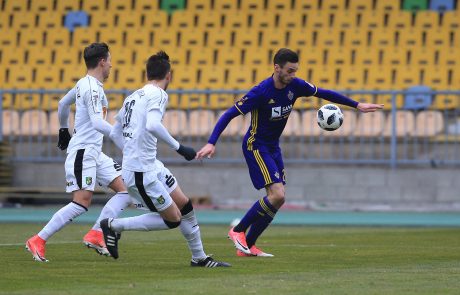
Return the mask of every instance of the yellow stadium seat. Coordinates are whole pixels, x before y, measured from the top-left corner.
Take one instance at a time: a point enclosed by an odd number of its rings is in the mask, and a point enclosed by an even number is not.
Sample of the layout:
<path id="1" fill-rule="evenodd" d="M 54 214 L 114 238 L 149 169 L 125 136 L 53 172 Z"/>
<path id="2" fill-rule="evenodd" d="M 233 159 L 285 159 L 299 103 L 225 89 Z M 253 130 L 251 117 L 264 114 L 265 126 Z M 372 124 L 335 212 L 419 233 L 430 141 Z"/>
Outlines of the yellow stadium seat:
<path id="1" fill-rule="evenodd" d="M 207 95 L 206 94 L 196 93 L 185 93 L 179 95 L 179 108 L 182 109 L 188 110 L 195 109 L 208 109 Z"/>
<path id="2" fill-rule="evenodd" d="M 208 108 L 215 110 L 216 109 L 220 110 L 222 109 L 226 109 L 230 107 L 234 104 L 234 95 L 230 94 L 220 93 L 214 93 L 209 95 L 209 103 Z"/>
<path id="3" fill-rule="evenodd" d="M 368 39 L 368 30 L 366 29 L 362 29 L 359 27 L 355 27 L 357 28 L 352 28 L 344 30 L 343 31 L 344 35 L 343 38 L 344 38 L 342 46 L 348 49 L 354 49 L 363 50 L 367 48 L 369 40 Z M 378 50 L 372 49 L 376 52 Z"/>
<path id="4" fill-rule="evenodd" d="M 82 10 L 89 12 L 92 14 L 96 12 L 99 12 L 106 11 L 107 7 L 106 6 L 106 1 L 104 0 L 93 0 L 89 1 L 83 1 Z"/>
<path id="5" fill-rule="evenodd" d="M 13 96 L 14 102 L 14 106 L 13 104 L 14 109 L 19 110 L 24 110 L 37 109 L 41 108 L 41 102 L 40 95 L 36 93 L 19 93 Z"/>
<path id="6" fill-rule="evenodd" d="M 168 130 L 172 136 L 187 135 L 189 135 L 187 131 L 189 126 L 187 120 L 186 112 L 182 110 L 168 110 L 165 115 L 164 118 L 163 122 L 165 126 Z"/>
<path id="7" fill-rule="evenodd" d="M 226 83 L 228 88 L 235 89 L 239 89 L 243 90 L 250 89 L 253 85 L 254 83 L 251 71 L 249 71 L 247 67 L 241 66 L 234 66 L 236 67 L 227 68 L 226 71 L 227 78 Z"/>
<path id="8" fill-rule="evenodd" d="M 172 18 L 170 26 L 176 29 L 185 29 L 190 28 L 195 26 L 195 18 L 198 18 L 198 15 L 193 11 L 186 9 L 188 10 L 179 10 L 175 11 L 172 15 Z"/>
<path id="9" fill-rule="evenodd" d="M 369 47 L 376 48 L 386 49 L 387 47 L 394 46 L 395 32 L 393 29 L 374 29 L 376 30 L 372 30 L 371 34 Z"/>
<path id="10" fill-rule="evenodd" d="M 109 93 L 111 94 L 106 94 L 106 95 L 108 102 L 108 108 L 111 110 L 118 111 L 122 107 L 125 96 L 124 94 L 119 94 Z M 133 87 L 133 89 L 137 88 L 141 88 L 139 87 L 143 85 L 142 84 L 138 84 L 140 85 Z"/>
<path id="11" fill-rule="evenodd" d="M 425 11 L 418 11 L 415 15 L 415 23 L 414 27 L 420 29 L 427 30 L 439 28 L 438 27 L 440 17 L 440 13 L 436 11 L 427 10 Z"/>
<path id="12" fill-rule="evenodd" d="M 313 67 L 316 67 L 324 64 L 324 51 L 316 48 L 302 48 L 301 52 L 300 50 L 299 58 L 308 68 L 313 69 Z"/>
<path id="13" fill-rule="evenodd" d="M 45 111 L 39 110 L 29 110 L 24 112 L 21 116 L 20 122 L 21 134 L 24 135 L 47 135 L 49 127 L 49 123 L 48 118 Z"/>
<path id="14" fill-rule="evenodd" d="M 80 64 L 76 65 L 62 68 L 63 72 L 62 84 L 60 88 L 67 88 L 74 87 L 80 78 L 84 77 L 86 73 L 86 69 L 84 64 Z"/>
<path id="15" fill-rule="evenodd" d="M 30 67 L 25 66 L 21 65 L 16 65 L 14 66 L 10 66 L 7 68 L 8 76 L 7 82 L 8 88 L 19 88 L 28 87 L 31 85 L 32 81 L 32 68 Z"/>
<path id="16" fill-rule="evenodd" d="M 232 11 L 238 9 L 238 1 L 230 0 L 220 0 L 214 2 L 214 10 L 217 11 L 225 11 L 223 12 Z"/>
<path id="17" fill-rule="evenodd" d="M 335 86 L 335 69 L 331 67 L 324 67 L 320 66 L 313 69 L 312 74 L 312 78 L 309 79 L 312 83 L 318 87 L 325 88 L 330 88 Z"/>
<path id="18" fill-rule="evenodd" d="M 443 67 L 428 67 L 426 71 L 424 73 L 424 84 L 436 90 L 443 90 L 447 89 L 452 85 L 454 89 L 458 89 L 458 84 L 454 83 L 453 81 L 449 81 L 449 71 L 447 68 Z"/>
<path id="19" fill-rule="evenodd" d="M 28 54 L 28 58 L 27 63 L 28 64 L 32 66 L 37 65 L 49 65 L 51 64 L 52 52 L 49 48 L 44 48 L 40 50 L 34 49 L 27 50 Z"/>
<path id="20" fill-rule="evenodd" d="M 227 48 L 231 46 L 231 44 L 232 34 L 230 30 L 221 28 L 217 28 L 219 29 L 212 29 L 207 30 L 208 34 L 207 46 L 214 48 Z"/>
<path id="21" fill-rule="evenodd" d="M 54 67 L 49 64 L 43 66 L 37 67 L 36 72 L 34 84 L 34 87 L 37 88 L 51 89 L 60 87 L 60 73 L 58 68 Z"/>
<path id="22" fill-rule="evenodd" d="M 187 65 L 187 62 L 191 63 L 190 62 L 191 55 L 198 51 L 191 50 L 187 50 L 189 49 L 181 47 L 177 47 L 172 49 L 165 52 L 169 55 L 172 68 L 173 72 L 174 71 L 174 67 L 179 66 L 183 66 Z M 154 53 L 156 52 L 152 52 L 149 56 Z M 190 56 L 189 61 L 187 58 Z"/>
<path id="23" fill-rule="evenodd" d="M 13 47 L 18 45 L 18 35 L 19 33 L 15 30 L 9 29 L 1 31 L 3 32 L 0 35 L 0 46 L 1 44 L 2 48 L 7 47 Z"/>
<path id="24" fill-rule="evenodd" d="M 266 1 L 254 0 L 244 0 L 246 1 L 241 1 L 240 8 L 241 10 L 246 11 L 261 11 L 265 10 L 265 6 L 264 2 Z"/>
<path id="25" fill-rule="evenodd" d="M 348 10 L 355 11 L 363 12 L 370 11 L 374 9 L 373 5 L 373 1 L 363 0 L 352 0 L 349 2 L 348 9 Z"/>
<path id="26" fill-rule="evenodd" d="M 411 66 L 422 67 L 430 67 L 435 65 L 435 53 L 434 51 L 424 47 L 418 49 L 414 49 L 410 51 L 410 64 Z"/>
<path id="27" fill-rule="evenodd" d="M 290 1 L 280 0 L 270 0 L 268 1 L 267 10 L 269 11 L 273 11 L 279 13 L 283 13 L 287 12 L 291 10 L 291 3 L 288 2 Z"/>
<path id="28" fill-rule="evenodd" d="M 31 1 L 31 4 L 30 11 L 36 13 L 40 13 L 40 14 L 46 11 L 48 12 L 54 10 L 54 0 L 41 0 L 39 1 Z"/>
<path id="29" fill-rule="evenodd" d="M 200 12 L 205 11 L 208 13 L 211 9 L 211 4 L 212 0 L 188 0 L 187 7 L 188 10 Z"/>
<path id="30" fill-rule="evenodd" d="M 426 31 L 426 43 L 424 47 L 425 47 L 431 50 L 435 49 L 439 49 L 443 51 L 448 50 L 454 47 L 456 47 L 455 46 L 451 39 L 451 31 L 443 28 L 439 28 L 441 29 L 431 29 Z"/>
<path id="31" fill-rule="evenodd" d="M 199 50 L 188 50 L 188 57 L 187 64 L 193 66 L 197 66 L 203 68 L 204 66 L 204 68 L 210 65 L 213 65 L 215 59 L 217 59 L 217 56 L 214 56 L 218 53 L 215 49 L 208 47 L 204 47 Z M 186 59 L 187 59 L 185 55 L 184 58 L 184 63 Z"/>
<path id="32" fill-rule="evenodd" d="M 76 27 L 73 33 L 72 44 L 73 47 L 81 48 L 82 49 L 92 43 L 95 42 L 96 38 L 96 31 L 90 28 L 88 28 Z"/>
<path id="33" fill-rule="evenodd" d="M 349 94 L 351 95 L 347 95 L 347 96 L 360 103 L 375 103 L 374 100 L 374 96 L 370 94 Z M 365 87 L 363 86 L 362 86 L 361 89 Z M 342 106 L 345 108 L 346 108 L 346 106 Z"/>
<path id="34" fill-rule="evenodd" d="M 409 51 L 404 48 L 400 47 L 393 48 L 395 47 L 392 47 L 387 50 L 382 51 L 381 56 L 383 65 L 391 66 L 395 67 L 407 65 L 407 52 Z"/>
<path id="35" fill-rule="evenodd" d="M 363 48 L 354 50 L 352 64 L 355 64 L 357 66 L 366 66 L 379 65 L 380 63 L 380 50 L 377 50 L 373 48 L 365 47 Z"/>
<path id="36" fill-rule="evenodd" d="M 45 38 L 46 45 L 47 47 L 56 48 L 60 48 L 63 50 L 61 51 L 69 50 L 70 45 L 71 35 L 70 33 L 67 29 L 63 28 L 55 28 L 53 29 L 47 29 L 45 32 L 46 40 Z M 65 50 L 63 49 L 66 48 Z"/>
<path id="37" fill-rule="evenodd" d="M 294 105 L 294 109 L 300 110 L 307 109 L 317 109 L 319 106 L 319 100 L 317 97 L 312 96 L 308 97 L 298 97 Z"/>
<path id="38" fill-rule="evenodd" d="M 421 74 L 419 68 L 411 67 L 407 67 L 403 66 L 405 67 L 399 67 L 397 71 L 395 73 L 395 82 L 394 86 L 398 89 L 403 89 L 422 84 L 421 78 Z"/>
<path id="39" fill-rule="evenodd" d="M 248 27 L 252 29 L 253 30 L 264 29 L 266 30 L 270 28 L 275 28 L 276 14 L 272 11 L 257 10 L 253 10 L 251 13 L 250 22 Z M 247 1 L 243 1 L 244 4 Z"/>
<path id="40" fill-rule="evenodd" d="M 115 69 L 115 88 L 120 89 L 134 89 L 139 87 L 144 80 L 142 68 L 130 66 L 126 66 L 124 67 L 120 67 L 119 69 Z"/>
<path id="41" fill-rule="evenodd" d="M 308 13 L 315 12 L 317 12 L 319 9 L 319 5 L 318 7 L 319 1 L 303 0 L 296 0 L 295 2 L 294 0 L 294 5 L 293 10 L 300 11 L 304 11 Z"/>
<path id="42" fill-rule="evenodd" d="M 189 112 L 188 125 L 188 129 L 187 127 L 188 133 L 192 136 L 207 136 L 210 134 L 215 123 L 215 116 L 213 111 L 207 110 L 193 110 Z"/>
<path id="43" fill-rule="evenodd" d="M 418 49 L 423 46 L 422 45 L 422 36 L 423 32 L 420 30 L 413 29 L 415 30 L 405 29 L 407 30 L 401 30 L 396 34 L 397 38 L 397 42 L 395 45 L 399 47 L 406 48 L 411 48 Z"/>
<path id="44" fill-rule="evenodd" d="M 27 51 L 23 48 L 19 47 L 3 47 L 1 50 L 2 54 L 1 55 L 1 61 L 2 65 L 8 66 L 11 65 L 21 65 L 25 64 Z"/>
<path id="45" fill-rule="evenodd" d="M 142 50 L 142 48 L 149 48 L 153 45 L 150 42 L 151 38 L 153 41 L 153 32 L 145 29 L 139 28 L 135 29 L 133 29 L 126 31 L 126 46 L 134 48 L 137 50 Z"/>
<path id="46" fill-rule="evenodd" d="M 356 24 L 358 25 L 360 29 L 373 29 L 380 28 L 384 26 L 384 18 L 385 14 L 379 11 L 366 11 L 362 13 L 361 12 L 359 22 Z"/>
<path id="47" fill-rule="evenodd" d="M 179 107 L 179 95 L 175 93 L 169 93 L 168 102 L 167 108 L 170 109 L 178 109 Z M 174 88 L 173 86 L 172 88 Z"/>
<path id="48" fill-rule="evenodd" d="M 284 136 L 297 136 L 301 135 L 301 117 L 299 111 L 295 110 L 292 110 L 290 114 L 284 130 L 283 133 Z"/>
<path id="49" fill-rule="evenodd" d="M 34 14 L 30 12 L 22 11 L 14 14 L 13 17 L 12 28 L 18 30 L 25 30 L 35 28 L 36 24 L 35 23 L 36 17 L 35 19 L 35 14 Z"/>
<path id="50" fill-rule="evenodd" d="M 19 114 L 17 111 L 13 110 L 3 110 L 2 115 L 2 133 L 4 136 L 17 135 L 18 135 L 20 130 L 19 119 Z"/>
<path id="51" fill-rule="evenodd" d="M 32 29 L 28 30 L 20 30 L 19 46 L 28 47 L 28 48 L 33 47 L 35 47 L 44 46 L 45 40 L 45 33 L 43 30 L 39 29 Z"/>
<path id="52" fill-rule="evenodd" d="M 24 12 L 28 10 L 29 10 L 28 3 L 30 1 L 26 0 L 16 0 L 12 1 L 7 1 L 5 2 L 4 11 L 9 12 L 14 12 L 16 15 L 16 12 Z"/>
<path id="53" fill-rule="evenodd" d="M 132 49 L 125 47 L 115 46 L 111 46 L 110 49 L 112 65 L 115 65 L 115 69 L 121 66 L 130 66 L 134 64 L 133 59 L 134 61 L 133 57 L 134 53 Z M 101 39 L 104 40 L 106 39 Z"/>
<path id="54" fill-rule="evenodd" d="M 171 28 L 166 28 L 168 29 L 155 30 L 153 33 L 154 38 L 153 45 L 156 48 L 163 49 L 177 46 L 177 36 L 178 32 L 176 30 Z"/>
<path id="55" fill-rule="evenodd" d="M 59 12 L 53 11 L 48 11 L 46 12 L 41 12 L 38 16 L 38 25 L 37 27 L 45 30 L 58 28 L 62 28 L 62 20 L 63 14 L 62 16 Z M 35 1 L 31 2 L 34 3 Z"/>
<path id="56" fill-rule="evenodd" d="M 304 29 L 307 17 L 302 11 L 299 11 L 293 10 L 291 11 L 289 10 L 284 12 L 277 17 L 279 17 L 277 26 L 278 28 L 291 29 L 289 30 L 296 29 Z M 295 35 L 294 33 L 291 35 Z M 284 0 L 283 3 L 285 2 Z"/>
<path id="57" fill-rule="evenodd" d="M 342 126 L 338 129 L 333 132 L 328 132 L 327 135 L 333 137 L 343 137 L 353 135 L 355 135 L 356 130 L 357 126 L 357 112 L 354 110 L 343 110 L 344 120 Z"/>
<path id="58" fill-rule="evenodd" d="M 43 94 L 42 98 L 41 107 L 44 110 L 54 111 L 58 109 L 58 105 L 61 98 L 66 94 L 62 93 L 46 93 L 48 94 Z"/>
<path id="59" fill-rule="evenodd" d="M 358 67 L 349 67 L 347 71 L 344 74 L 342 79 L 343 81 L 343 85 L 344 85 L 346 89 L 351 89 L 356 90 L 363 89 L 365 88 L 364 79 L 364 73 L 361 67 L 357 66 Z"/>
<path id="60" fill-rule="evenodd" d="M 245 49 L 242 49 L 243 54 L 243 60 L 241 60 L 241 64 L 244 64 L 250 67 L 254 66 L 257 67 L 266 67 L 266 66 L 271 64 L 272 62 L 269 58 L 265 47 L 261 48 L 257 47 L 249 47 Z M 225 55 L 226 54 L 222 51 L 221 55 Z M 236 61 L 235 62 L 239 61 L 239 59 Z"/>
<path id="61" fill-rule="evenodd" d="M 2 32 L 6 32 L 10 27 L 10 15 L 12 18 L 12 14 L 2 11 L 0 11 L 0 29 Z"/>
<path id="62" fill-rule="evenodd" d="M 309 30 L 309 31 L 316 30 L 321 30 L 329 28 L 329 23 L 330 13 L 326 12 L 322 10 L 318 10 L 320 11 L 313 12 L 310 14 L 306 15 L 306 20 L 305 27 L 310 29 Z"/>
<path id="63" fill-rule="evenodd" d="M 190 28 L 188 29 L 181 29 L 179 33 L 180 37 L 179 43 L 178 46 L 188 48 L 195 49 L 199 49 L 203 48 L 204 45 L 205 35 L 203 31 L 199 29 L 195 28 Z"/>
<path id="64" fill-rule="evenodd" d="M 249 15 L 247 11 L 230 11 L 224 14 L 223 13 L 224 19 L 224 23 L 222 27 L 224 29 L 229 31 L 234 30 L 240 30 L 247 29 L 248 25 Z"/>
<path id="65" fill-rule="evenodd" d="M 201 28 L 202 29 L 211 29 L 220 28 L 223 20 L 223 16 L 220 12 L 214 11 L 206 11 L 208 12 L 204 14 L 199 16 L 197 26 Z"/>
<path id="66" fill-rule="evenodd" d="M 141 15 L 136 12 L 131 11 L 127 12 L 120 12 L 116 14 L 115 19 L 115 27 L 116 27 L 123 30 L 130 29 L 136 29 L 141 28 Z"/>
<path id="67" fill-rule="evenodd" d="M 115 15 L 110 12 L 104 10 L 106 9 L 101 9 L 103 10 L 89 10 L 87 11 L 91 11 L 90 24 L 90 28 L 94 29 L 92 30 L 109 29 L 107 30 L 113 29 L 115 17 L 113 16 Z M 88 1 L 86 2 L 92 3 L 92 1 Z"/>
<path id="68" fill-rule="evenodd" d="M 145 11 L 145 13 L 143 13 L 144 24 L 142 28 L 140 29 L 144 30 L 161 29 L 168 27 L 167 26 L 168 22 L 168 15 L 166 11 L 162 10 L 156 10 L 152 11 Z"/>
<path id="69" fill-rule="evenodd" d="M 442 28 L 446 29 L 457 30 L 460 28 L 460 10 L 456 9 L 458 10 L 452 11 L 445 11 L 443 15 Z"/>
<path id="70" fill-rule="evenodd" d="M 330 47 L 325 51 L 329 54 L 327 54 L 327 59 L 326 63 L 330 65 L 333 65 L 343 67 L 348 67 L 351 63 L 351 52 L 348 50 L 344 49 L 340 47 Z"/>
<path id="71" fill-rule="evenodd" d="M 392 85 L 391 76 L 391 72 L 388 68 L 384 67 L 370 67 L 365 69 L 367 76 L 365 80 L 365 84 L 371 89 L 391 89 Z"/>
<path id="72" fill-rule="evenodd" d="M 336 30 L 345 30 L 355 28 L 357 27 L 356 24 L 357 13 L 354 11 L 344 10 L 342 11 L 338 11 L 334 12 L 333 16 L 333 20 L 332 27 Z"/>
<path id="73" fill-rule="evenodd" d="M 174 68 L 172 75 L 172 79 L 171 88 L 174 89 L 196 89 L 198 88 L 197 83 L 197 70 L 193 67 L 187 67 L 189 66 L 181 67 L 178 66 Z"/>
<path id="74" fill-rule="evenodd" d="M 143 0 L 136 0 L 135 3 L 135 7 L 134 11 L 144 11 L 150 14 L 150 13 L 160 11 L 159 2 L 161 1 Z"/>
<path id="75" fill-rule="evenodd" d="M 440 111 L 427 110 L 429 111 L 422 111 L 417 114 L 416 119 L 414 134 L 415 136 L 424 137 L 433 136 L 437 135 L 443 131 L 444 127 L 444 122 L 443 117 Z"/>
<path id="76" fill-rule="evenodd" d="M 304 28 L 300 27 L 298 28 L 294 28 L 288 31 L 287 33 L 288 39 L 286 42 L 287 46 L 293 50 L 297 51 L 301 51 L 308 47 L 313 47 L 312 45 L 312 41 L 310 37 L 310 31 Z M 313 48 L 309 48 L 307 49 L 311 49 Z"/>
<path id="77" fill-rule="evenodd" d="M 376 11 L 381 12 L 389 12 L 394 13 L 400 11 L 401 1 L 399 0 L 385 0 L 381 1 L 377 1 L 376 6 Z"/>
<path id="78" fill-rule="evenodd" d="M 258 41 L 259 40 L 258 35 L 258 33 L 251 29 L 244 29 L 246 30 L 237 31 L 239 32 L 235 34 L 234 42 L 233 46 L 239 48 L 243 48 L 259 46 L 260 45 Z"/>
<path id="79" fill-rule="evenodd" d="M 388 19 L 387 27 L 390 29 L 402 30 L 411 28 L 412 24 L 412 13 L 408 11 L 401 11 L 399 12 L 391 15 Z"/>
<path id="80" fill-rule="evenodd" d="M 61 66 L 77 65 L 79 62 L 80 54 L 78 50 L 74 49 L 66 48 L 65 50 L 61 49 L 52 50 L 54 51 L 54 65 Z"/>
<path id="81" fill-rule="evenodd" d="M 340 32 L 336 30 L 331 29 L 329 30 L 314 30 L 312 33 L 313 44 L 314 46 L 318 46 L 320 48 L 327 48 L 335 46 L 338 46 L 340 41 Z"/>
<path id="82" fill-rule="evenodd" d="M 68 0 L 58 0 L 60 1 L 56 1 L 56 11 L 61 12 L 75 11 L 80 10 L 80 1 Z"/>
<path id="83" fill-rule="evenodd" d="M 107 43 L 109 46 L 109 48 L 114 47 L 119 47 L 123 46 L 123 32 L 119 30 L 115 30 L 111 28 L 100 29 L 98 36 L 98 41 L 101 42 Z"/>
<path id="84" fill-rule="evenodd" d="M 432 109 L 439 110 L 449 110 L 458 109 L 460 106 L 460 97 L 459 95 L 455 95 L 437 94 L 439 95 L 435 95 L 434 100 L 432 105 Z"/>
<path id="85" fill-rule="evenodd" d="M 383 112 L 374 112 L 372 113 L 361 113 L 357 115 L 357 120 L 356 127 L 353 134 L 358 137 L 372 137 L 379 136 L 382 134 L 385 124 L 385 116 Z M 348 120 L 345 117 L 344 121 Z"/>
<path id="86" fill-rule="evenodd" d="M 224 66 L 234 66 L 241 65 L 242 63 L 242 49 L 237 48 L 233 47 L 228 47 L 230 48 L 223 48 L 219 50 L 217 50 L 217 65 Z"/>
<path id="87" fill-rule="evenodd" d="M 396 113 L 396 137 L 405 137 L 414 135 L 415 121 L 415 117 L 413 112 L 409 111 L 402 110 L 398 110 Z M 384 136 L 388 137 L 392 135 L 393 121 L 391 112 L 387 117 L 383 133 L 383 137 Z"/>
<path id="88" fill-rule="evenodd" d="M 117 11 L 124 13 L 130 11 L 132 8 L 132 1 L 118 0 L 112 0 L 108 1 L 108 6 L 109 4 L 108 10 L 112 12 Z"/>
<path id="89" fill-rule="evenodd" d="M 323 0 L 322 3 L 321 9 L 324 11 L 333 12 L 344 10 L 345 10 L 345 0 Z"/>
<path id="90" fill-rule="evenodd" d="M 384 104 L 383 110 L 391 110 L 392 108 L 392 100 L 393 95 L 389 94 L 378 94 L 376 95 L 375 96 L 375 103 L 380 104 Z M 404 103 L 404 99 L 402 95 L 396 95 L 395 98 L 395 106 L 397 109 L 401 109 L 403 107 Z M 386 90 L 390 89 L 389 87 L 385 87 L 385 88 L 377 86 L 376 85 L 376 90 Z"/>
<path id="91" fill-rule="evenodd" d="M 273 74 L 274 66 L 272 65 L 268 66 L 264 66 L 262 67 L 258 66 L 252 68 L 257 70 L 255 77 L 255 84 L 258 84 L 269 77 Z"/>
<path id="92" fill-rule="evenodd" d="M 267 29 L 263 31 L 262 38 L 261 47 L 265 49 L 273 49 L 277 50 L 280 48 L 284 47 L 286 43 L 285 41 L 287 38 L 287 33 L 288 32 L 283 29 L 273 28 L 275 29 Z"/>
<path id="93" fill-rule="evenodd" d="M 318 126 L 317 121 L 317 110 L 306 110 L 301 113 L 301 124 L 300 122 L 301 130 L 301 135 L 304 136 L 316 136 L 320 135 L 322 129 Z"/>
<path id="94" fill-rule="evenodd" d="M 210 67 L 204 67 L 201 72 L 200 76 L 200 80 L 199 84 L 200 88 L 209 89 L 223 89 L 226 84 L 225 81 L 225 76 L 224 74 L 225 72 L 223 68 L 219 66 L 214 66 Z"/>

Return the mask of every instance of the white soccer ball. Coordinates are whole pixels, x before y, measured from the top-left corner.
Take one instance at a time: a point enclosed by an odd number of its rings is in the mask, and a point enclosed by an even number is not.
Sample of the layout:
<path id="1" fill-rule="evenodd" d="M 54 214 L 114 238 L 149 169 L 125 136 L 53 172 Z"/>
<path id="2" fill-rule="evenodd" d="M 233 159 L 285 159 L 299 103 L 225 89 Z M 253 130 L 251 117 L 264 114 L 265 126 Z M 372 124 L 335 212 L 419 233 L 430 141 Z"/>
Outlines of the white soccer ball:
<path id="1" fill-rule="evenodd" d="M 333 104 L 327 104 L 325 105 L 324 105 L 318 110 L 317 115 L 317 122 L 319 126 L 323 129 L 327 131 L 333 131 L 337 129 L 342 125 L 344 117 L 342 112 L 338 106 Z"/>

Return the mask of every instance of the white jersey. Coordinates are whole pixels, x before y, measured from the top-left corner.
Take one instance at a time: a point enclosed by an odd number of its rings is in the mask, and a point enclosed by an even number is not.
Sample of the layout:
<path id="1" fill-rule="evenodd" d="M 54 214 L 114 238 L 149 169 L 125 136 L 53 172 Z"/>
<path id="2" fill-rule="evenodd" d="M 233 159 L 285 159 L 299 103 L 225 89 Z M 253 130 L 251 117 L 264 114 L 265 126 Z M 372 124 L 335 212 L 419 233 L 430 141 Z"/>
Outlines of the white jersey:
<path id="1" fill-rule="evenodd" d="M 94 115 L 99 116 L 104 119 L 107 108 L 107 100 L 103 88 L 103 84 L 93 77 L 89 75 L 87 75 L 78 81 L 74 89 L 75 95 L 74 95 L 76 106 L 75 120 L 73 134 L 67 149 L 67 153 L 80 149 L 88 148 L 92 147 L 99 151 L 102 151 L 103 134 L 97 131 L 93 126 L 89 117 Z"/>
<path id="2" fill-rule="evenodd" d="M 123 150 L 123 170 L 138 172 L 146 172 L 156 170 L 155 162 L 157 151 L 157 138 L 150 132 L 146 128 L 147 116 L 153 114 L 148 112 L 155 109 L 160 110 L 161 116 L 159 120 L 163 118 L 168 101 L 168 95 L 164 90 L 151 84 L 147 84 L 143 88 L 136 91 L 125 99 L 122 107 L 117 115 L 117 119 L 121 124 L 123 128 L 123 137 L 125 142 Z"/>

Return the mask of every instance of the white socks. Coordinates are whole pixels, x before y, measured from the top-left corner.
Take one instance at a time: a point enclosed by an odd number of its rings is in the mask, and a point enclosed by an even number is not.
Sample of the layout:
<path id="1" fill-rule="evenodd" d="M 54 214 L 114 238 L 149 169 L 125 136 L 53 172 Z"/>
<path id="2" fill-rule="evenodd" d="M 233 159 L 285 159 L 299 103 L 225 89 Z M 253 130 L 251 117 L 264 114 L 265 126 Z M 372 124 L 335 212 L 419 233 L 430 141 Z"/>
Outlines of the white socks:
<path id="1" fill-rule="evenodd" d="M 165 224 L 163 218 L 159 214 L 155 213 L 148 213 L 139 216 L 124 218 L 117 219 L 113 219 L 110 225 L 111 229 L 117 232 L 128 231 L 149 231 L 166 230 L 170 228 Z"/>
<path id="2" fill-rule="evenodd" d="M 203 259 L 207 257 L 204 251 L 201 239 L 200 230 L 194 211 L 193 209 L 189 213 L 182 217 L 180 227 L 182 234 L 187 241 L 189 249 L 192 253 L 192 259 L 196 261 Z"/>
<path id="3" fill-rule="evenodd" d="M 51 219 L 45 226 L 38 234 L 38 236 L 46 241 L 53 235 L 60 230 L 74 219 L 87 211 L 87 208 L 75 202 L 71 202 L 56 212 Z"/>
<path id="4" fill-rule="evenodd" d="M 91 229 L 101 231 L 100 225 L 100 221 L 106 218 L 117 218 L 125 208 L 127 208 L 131 203 L 131 199 L 127 192 L 119 192 L 110 199 L 103 208 L 96 222 Z"/>

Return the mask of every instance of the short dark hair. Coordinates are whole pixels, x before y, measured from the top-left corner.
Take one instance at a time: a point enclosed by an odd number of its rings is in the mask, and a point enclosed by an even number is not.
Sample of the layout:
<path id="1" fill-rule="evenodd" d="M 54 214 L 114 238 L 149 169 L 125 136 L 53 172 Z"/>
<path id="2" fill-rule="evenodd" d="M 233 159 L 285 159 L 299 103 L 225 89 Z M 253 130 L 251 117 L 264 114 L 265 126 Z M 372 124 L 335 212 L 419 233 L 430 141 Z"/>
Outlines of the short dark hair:
<path id="1" fill-rule="evenodd" d="M 171 69 L 169 57 L 166 53 L 165 51 L 160 51 L 154 55 L 150 56 L 147 62 L 146 68 L 147 76 L 148 80 L 161 80 L 165 78 L 167 74 L 170 70 Z"/>
<path id="2" fill-rule="evenodd" d="M 84 54 L 83 54 L 85 62 L 86 65 L 88 69 L 91 69 L 96 68 L 99 63 L 100 59 L 106 59 L 108 58 L 109 48 L 107 44 L 105 43 L 92 43 L 84 49 Z"/>
<path id="3" fill-rule="evenodd" d="M 288 62 L 295 63 L 297 63 L 299 60 L 297 53 L 287 48 L 280 48 L 275 55 L 273 60 L 274 64 L 277 64 L 282 67 Z"/>

